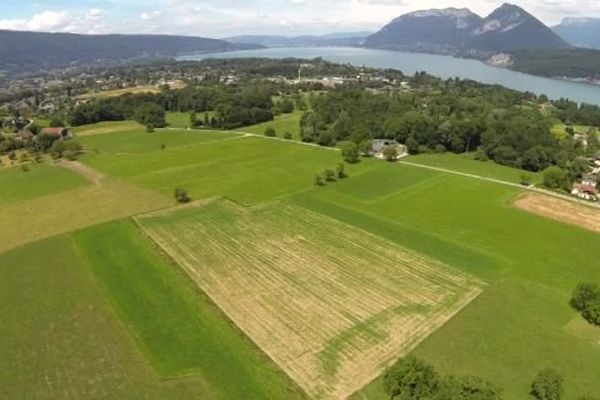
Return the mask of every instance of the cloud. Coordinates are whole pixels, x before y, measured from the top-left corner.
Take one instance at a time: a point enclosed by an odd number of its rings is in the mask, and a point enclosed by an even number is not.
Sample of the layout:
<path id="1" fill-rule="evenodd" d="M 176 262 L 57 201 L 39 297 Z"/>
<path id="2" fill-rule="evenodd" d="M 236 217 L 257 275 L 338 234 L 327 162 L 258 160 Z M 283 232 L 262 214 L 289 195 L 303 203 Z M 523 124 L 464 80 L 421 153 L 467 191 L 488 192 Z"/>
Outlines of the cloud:
<path id="1" fill-rule="evenodd" d="M 62 32 L 85 33 L 98 33 L 108 28 L 103 21 L 104 14 L 102 10 L 94 7 L 82 16 L 77 16 L 65 10 L 61 11 L 43 11 L 33 15 L 28 19 L 4 19 L 0 20 L 0 29 L 10 30 L 27 31 Z"/>
<path id="2" fill-rule="evenodd" d="M 73 20 L 67 11 L 45 11 L 34 15 L 29 19 L 4 19 L 0 20 L 0 29 L 30 31 L 49 31 L 51 32 L 62 31 L 71 24 Z"/>

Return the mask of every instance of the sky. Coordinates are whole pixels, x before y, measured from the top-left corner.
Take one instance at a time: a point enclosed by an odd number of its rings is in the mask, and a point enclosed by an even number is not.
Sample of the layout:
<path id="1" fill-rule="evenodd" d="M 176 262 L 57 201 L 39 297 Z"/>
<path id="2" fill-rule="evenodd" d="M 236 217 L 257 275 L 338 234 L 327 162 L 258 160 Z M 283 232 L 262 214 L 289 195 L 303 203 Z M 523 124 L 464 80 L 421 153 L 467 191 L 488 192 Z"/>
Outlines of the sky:
<path id="1" fill-rule="evenodd" d="M 395 17 L 414 10 L 453 7 L 461 8 L 466 7 L 484 17 L 503 2 L 495 0 L 51 0 L 0 0 L 0 29 L 98 34 L 103 33 L 154 33 L 212 37 L 216 38 L 246 34 L 275 34 L 282 35 L 321 34 L 335 32 L 376 31 Z M 512 3 L 521 6 L 549 25 L 557 24 L 564 17 L 600 17 L 600 0 L 513 0 Z"/>

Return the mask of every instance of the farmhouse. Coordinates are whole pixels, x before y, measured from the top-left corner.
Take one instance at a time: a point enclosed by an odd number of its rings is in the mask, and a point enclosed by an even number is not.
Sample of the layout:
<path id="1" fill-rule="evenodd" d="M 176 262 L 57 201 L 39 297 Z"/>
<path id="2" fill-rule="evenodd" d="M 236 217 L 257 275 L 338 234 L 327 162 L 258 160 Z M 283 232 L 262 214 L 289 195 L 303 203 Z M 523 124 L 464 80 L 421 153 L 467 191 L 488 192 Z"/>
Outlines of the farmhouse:
<path id="1" fill-rule="evenodd" d="M 576 196 L 581 199 L 594 202 L 598 201 L 598 191 L 594 185 L 583 183 L 575 184 L 571 194 Z"/>
<path id="2" fill-rule="evenodd" d="M 43 135 L 57 136 L 60 139 L 65 140 L 71 138 L 72 136 L 71 132 L 67 128 L 61 127 L 57 127 L 55 128 L 45 128 L 41 130 L 40 134 Z"/>
<path id="3" fill-rule="evenodd" d="M 385 159 L 383 152 L 386 147 L 396 147 L 398 154 L 397 159 L 401 158 L 402 156 L 406 154 L 406 146 L 402 145 L 395 140 L 385 139 L 374 139 L 372 142 L 371 155 L 376 158 L 381 159 Z"/>

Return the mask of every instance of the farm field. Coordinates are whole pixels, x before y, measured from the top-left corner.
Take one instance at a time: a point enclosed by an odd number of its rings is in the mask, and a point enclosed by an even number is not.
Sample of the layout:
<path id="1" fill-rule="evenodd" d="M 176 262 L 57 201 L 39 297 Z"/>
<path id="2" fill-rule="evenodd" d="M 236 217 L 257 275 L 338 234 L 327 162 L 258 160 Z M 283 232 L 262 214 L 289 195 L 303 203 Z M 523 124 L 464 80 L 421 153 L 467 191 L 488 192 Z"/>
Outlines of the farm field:
<path id="1" fill-rule="evenodd" d="M 192 278 L 226 314 L 313 398 L 345 398 L 379 375 L 385 367 L 410 350 L 480 294 L 484 284 L 471 276 L 378 237 L 299 207 L 280 203 L 247 209 L 225 200 L 215 200 L 206 205 L 139 217 L 137 221 L 162 249 L 180 264 Z"/>
<path id="2" fill-rule="evenodd" d="M 43 196 L 80 188 L 87 185 L 86 180 L 77 174 L 57 166 L 46 164 L 28 164 L 29 171 L 25 172 L 18 167 L 0 169 L 0 204 L 32 199 Z"/>
<path id="3" fill-rule="evenodd" d="M 525 174 L 531 177 L 533 184 L 538 184 L 542 182 L 543 178 L 542 173 L 538 173 L 530 172 L 497 164 L 492 161 L 487 161 L 483 162 L 474 159 L 474 153 L 456 154 L 447 152 L 442 154 L 423 154 L 404 158 L 403 161 L 456 171 L 514 183 L 521 183 L 521 176 Z"/>
<path id="4" fill-rule="evenodd" d="M 145 127 L 134 121 L 112 121 L 108 122 L 103 122 L 76 127 L 72 129 L 75 134 L 79 137 L 88 136 L 100 135 L 113 133 L 120 132 L 132 131 L 137 130 L 144 130 L 145 132 Z"/>
<path id="5" fill-rule="evenodd" d="M 141 153 L 155 153 L 167 151 L 183 147 L 188 148 L 195 145 L 219 141 L 230 138 L 240 138 L 240 134 L 218 131 L 167 130 L 160 130 L 150 133 L 146 132 L 144 128 L 138 128 L 131 130 L 116 131 L 109 135 L 98 135 L 81 137 L 80 141 L 88 152 L 95 153 L 107 153 L 119 156 L 125 156 L 130 153 L 134 154 Z"/>
<path id="6" fill-rule="evenodd" d="M 300 399 L 301 395 L 285 375 L 280 372 L 229 323 L 212 304 L 195 292 L 193 284 L 154 251 L 149 241 L 138 235 L 131 222 L 117 222 L 31 244 L 0 255 L 0 307 L 4 310 L 0 333 L 3 338 L 0 345 L 0 398 L 5 399 L 147 399 L 166 400 L 195 399 L 224 400 L 234 398 L 277 398 Z"/>
<path id="7" fill-rule="evenodd" d="M 275 129 L 277 137 L 283 138 L 285 133 L 288 132 L 292 134 L 292 140 L 301 140 L 300 135 L 300 121 L 304 111 L 297 110 L 292 113 L 275 116 L 273 121 L 266 122 L 250 126 L 237 129 L 237 131 L 263 135 L 266 129 L 270 127 Z"/>
<path id="8" fill-rule="evenodd" d="M 170 197 L 164 196 L 158 193 L 133 186 L 116 180 L 106 179 L 99 185 L 89 185 L 81 188 L 30 199 L 0 205 L 0 226 L 11 229 L 0 229 L 0 253 L 21 245 L 86 227 L 92 225 L 162 208 L 172 205 L 175 201 Z"/>
<path id="9" fill-rule="evenodd" d="M 595 248 L 600 245 L 600 237 L 592 232 L 560 223 L 514 208 L 511 203 L 520 190 L 495 184 L 432 171 L 417 182 L 405 178 L 413 167 L 407 165 L 382 165 L 385 171 L 374 168 L 354 179 L 294 196 L 295 203 L 399 243 L 485 280 L 491 285 L 462 312 L 430 336 L 412 353 L 430 362 L 442 373 L 476 374 L 503 388 L 506 399 L 521 399 L 527 397 L 531 381 L 537 372 L 544 368 L 553 367 L 565 375 L 566 392 L 572 398 L 589 393 L 600 394 L 600 384 L 593 374 L 600 369 L 600 349 L 594 341 L 583 339 L 568 329 L 579 316 L 567 305 L 573 288 L 582 281 L 599 282 L 600 278 Z M 385 182 L 400 182 L 398 192 L 386 191 L 378 198 L 364 199 L 362 184 L 370 178 Z M 376 380 L 353 397 L 357 399 L 385 399 L 380 380 Z"/>
<path id="10" fill-rule="evenodd" d="M 193 199 L 199 199 L 217 196 L 227 196 L 245 204 L 255 204 L 313 188 L 314 173 L 326 167 L 334 168 L 340 161 L 340 153 L 293 143 L 249 137 L 231 137 L 232 133 L 201 131 L 187 133 L 194 138 L 209 138 L 205 143 L 200 143 L 196 146 L 183 146 L 166 151 L 162 151 L 159 146 L 154 146 L 148 151 L 122 155 L 114 155 L 123 149 L 134 147 L 138 142 L 141 149 L 145 149 L 147 136 L 140 135 L 133 138 L 126 146 L 118 143 L 110 148 L 111 152 L 103 152 L 98 144 L 98 152 L 94 151 L 82 156 L 81 161 L 109 176 L 120 178 L 132 184 L 158 191 L 170 197 L 176 187 L 185 188 Z M 103 143 L 111 143 L 114 139 L 105 137 Z M 223 140 L 214 141 L 215 135 L 222 135 Z M 91 146 L 86 140 L 82 141 L 87 146 Z M 172 131 L 165 131 L 165 136 L 169 135 Z"/>
<path id="11" fill-rule="evenodd" d="M 600 209 L 571 202 L 534 193 L 530 193 L 515 200 L 514 204 L 517 208 L 537 214 L 558 221 L 578 226 L 595 232 L 600 233 Z"/>
<path id="12" fill-rule="evenodd" d="M 186 128 L 190 127 L 190 113 L 186 112 L 166 112 L 166 121 L 169 127 L 178 128 Z M 203 121 L 207 113 L 210 119 L 215 115 L 215 111 L 207 111 L 205 112 L 198 112 L 197 115 L 198 120 Z"/>

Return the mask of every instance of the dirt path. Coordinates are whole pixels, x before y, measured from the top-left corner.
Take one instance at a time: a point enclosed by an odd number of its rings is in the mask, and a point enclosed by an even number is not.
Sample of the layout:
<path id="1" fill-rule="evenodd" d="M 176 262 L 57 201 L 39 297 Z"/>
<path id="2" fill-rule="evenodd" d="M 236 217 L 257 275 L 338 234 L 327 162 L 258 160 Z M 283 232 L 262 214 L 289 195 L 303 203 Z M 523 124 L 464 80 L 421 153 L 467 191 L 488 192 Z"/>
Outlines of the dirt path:
<path id="1" fill-rule="evenodd" d="M 58 165 L 71 170 L 77 173 L 94 185 L 98 187 L 102 185 L 102 181 L 107 177 L 105 175 L 88 166 L 77 161 L 60 160 L 57 164 Z"/>
<path id="2" fill-rule="evenodd" d="M 560 199 L 550 197 L 535 193 L 529 193 L 515 200 L 514 206 L 520 209 L 551 219 L 569 224 L 574 225 L 596 232 L 600 233 L 600 210 L 580 205 Z"/>

